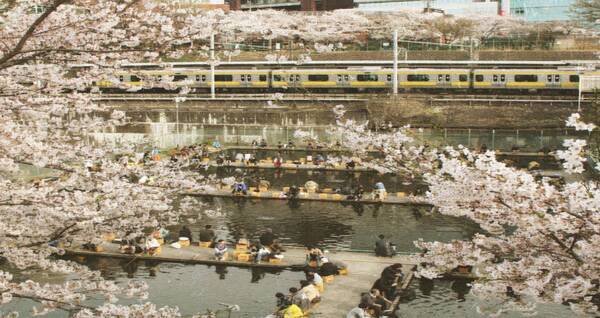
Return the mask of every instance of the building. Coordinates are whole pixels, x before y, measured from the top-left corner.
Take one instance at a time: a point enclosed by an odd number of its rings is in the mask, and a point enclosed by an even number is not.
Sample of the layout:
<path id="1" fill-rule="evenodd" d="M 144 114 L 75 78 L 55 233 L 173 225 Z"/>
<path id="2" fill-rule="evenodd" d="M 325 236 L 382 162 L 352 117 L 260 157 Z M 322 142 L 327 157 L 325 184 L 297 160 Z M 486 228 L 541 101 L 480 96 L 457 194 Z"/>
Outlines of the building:
<path id="1" fill-rule="evenodd" d="M 500 3 L 496 0 L 435 0 L 404 1 L 400 0 L 354 0 L 358 8 L 365 11 L 391 11 L 410 10 L 429 11 L 440 12 L 451 15 L 465 15 L 469 14 L 488 15 L 498 15 Z"/>
<path id="2" fill-rule="evenodd" d="M 247 10 L 270 9 L 279 9 L 297 11 L 325 11 L 339 9 L 345 9 L 354 8 L 354 4 L 353 0 L 230 0 L 229 5 L 232 10 Z"/>
<path id="3" fill-rule="evenodd" d="M 510 0 L 510 15 L 513 17 L 522 18 L 527 21 L 561 21 L 570 20 L 571 18 L 569 11 L 570 7 L 574 4 L 576 0 Z"/>
<path id="4" fill-rule="evenodd" d="M 527 21 L 565 21 L 571 18 L 569 11 L 570 7 L 577 0 L 355 0 L 356 5 L 359 9 L 367 11 L 380 11 L 417 10 L 441 12 L 452 15 L 467 15 L 471 14 L 484 15 L 497 15 L 510 16 L 523 19 Z"/>

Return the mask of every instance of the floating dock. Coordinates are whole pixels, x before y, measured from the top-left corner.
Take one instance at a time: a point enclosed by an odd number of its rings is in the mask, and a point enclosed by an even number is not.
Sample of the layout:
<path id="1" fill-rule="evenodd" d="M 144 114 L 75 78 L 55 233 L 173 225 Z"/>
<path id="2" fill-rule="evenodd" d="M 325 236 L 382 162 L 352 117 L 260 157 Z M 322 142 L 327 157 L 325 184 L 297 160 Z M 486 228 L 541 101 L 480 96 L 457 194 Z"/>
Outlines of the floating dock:
<path id="1" fill-rule="evenodd" d="M 383 199 L 373 199 L 372 193 L 365 193 L 362 199 L 358 200 L 347 199 L 347 195 L 332 193 L 323 193 L 307 192 L 303 191 L 293 200 L 304 201 L 335 202 L 350 203 L 377 204 L 392 204 L 415 205 L 423 205 L 430 206 L 431 204 L 426 198 L 408 195 L 403 192 L 387 193 Z M 257 199 L 286 200 L 290 200 L 285 194 L 288 189 L 285 186 L 282 191 L 276 190 L 261 189 L 257 192 L 255 188 L 250 188 L 247 194 L 235 193 L 229 188 L 210 189 L 203 192 L 194 191 L 180 193 L 183 195 L 206 197 L 219 197 Z"/>
<path id="2" fill-rule="evenodd" d="M 372 285 L 379 277 L 384 268 L 396 263 L 403 263 L 404 280 L 398 284 L 401 290 L 405 290 L 413 277 L 410 270 L 414 264 L 407 256 L 377 257 L 372 253 L 345 251 L 330 251 L 325 254 L 331 262 L 345 264 L 347 269 L 347 275 L 336 275 L 330 283 L 325 284 L 324 291 L 321 295 L 322 300 L 311 308 L 309 316 L 322 317 L 343 317 L 359 303 L 361 293 L 369 291 Z M 275 264 L 267 262 L 258 263 L 238 261 L 231 258 L 224 261 L 218 261 L 214 259 L 214 249 L 196 246 L 188 246 L 177 249 L 167 245 L 163 245 L 159 254 L 155 255 L 149 255 L 145 253 L 137 254 L 120 254 L 118 244 L 103 241 L 101 245 L 102 252 L 96 252 L 73 247 L 65 249 L 67 255 L 101 257 L 128 259 L 132 261 L 147 260 L 162 262 L 173 262 L 191 264 L 222 265 L 227 266 L 262 268 L 288 270 L 301 270 L 305 268 L 305 250 L 297 247 L 285 247 L 284 257 L 280 263 Z M 229 251 L 230 256 L 234 251 Z"/>

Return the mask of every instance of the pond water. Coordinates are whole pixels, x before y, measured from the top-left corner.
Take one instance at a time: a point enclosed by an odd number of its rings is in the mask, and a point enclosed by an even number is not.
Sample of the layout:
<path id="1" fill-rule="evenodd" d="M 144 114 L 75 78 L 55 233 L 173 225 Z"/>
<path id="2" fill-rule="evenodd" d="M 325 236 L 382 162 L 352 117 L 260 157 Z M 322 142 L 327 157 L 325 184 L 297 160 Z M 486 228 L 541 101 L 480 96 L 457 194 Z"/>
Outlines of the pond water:
<path id="1" fill-rule="evenodd" d="M 456 318 L 460 317 L 469 318 L 478 318 L 487 317 L 486 315 L 482 315 L 477 312 L 478 306 L 485 310 L 492 304 L 477 298 L 469 294 L 469 281 L 460 279 L 456 280 L 424 280 L 414 279 L 409 288 L 412 295 L 405 301 L 400 304 L 398 312 L 399 317 L 406 318 L 441 317 Z M 557 304 L 538 304 L 536 309 L 538 313 L 537 317 L 554 318 L 570 317 L 575 316 L 570 310 L 569 307 Z M 523 313 L 509 312 L 501 315 L 500 317 L 512 318 L 515 317 L 524 317 Z M 486 312 L 490 313 L 489 308 Z"/>
<path id="2" fill-rule="evenodd" d="M 204 202 L 208 203 L 208 207 L 199 207 L 199 212 L 203 209 L 217 211 L 218 217 L 212 218 L 205 214 L 196 222 L 189 224 L 194 236 L 207 224 L 212 224 L 218 237 L 233 242 L 241 237 L 256 239 L 265 228 L 271 228 L 284 244 L 297 246 L 316 245 L 329 249 L 354 250 L 362 250 L 371 251 L 378 234 L 383 234 L 396 244 L 400 252 L 416 252 L 412 242 L 418 239 L 447 241 L 453 239 L 468 238 L 478 231 L 478 227 L 465 219 L 449 217 L 436 214 L 428 214 L 428 208 L 394 205 L 359 204 L 353 205 L 345 205 L 333 203 L 304 201 L 291 204 L 287 201 L 271 200 L 260 200 L 245 198 L 202 198 Z M 172 233 L 178 233 L 179 227 L 171 227 Z"/>

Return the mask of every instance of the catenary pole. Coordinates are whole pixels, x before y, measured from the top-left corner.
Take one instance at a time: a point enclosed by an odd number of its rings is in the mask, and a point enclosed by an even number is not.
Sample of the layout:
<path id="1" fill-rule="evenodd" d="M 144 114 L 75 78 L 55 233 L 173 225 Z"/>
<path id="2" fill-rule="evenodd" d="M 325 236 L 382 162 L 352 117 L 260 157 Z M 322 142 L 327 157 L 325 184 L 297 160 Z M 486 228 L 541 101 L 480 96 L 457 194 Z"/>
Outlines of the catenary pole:
<path id="1" fill-rule="evenodd" d="M 393 40 L 393 90 L 393 94 L 396 95 L 398 94 L 398 31 L 394 29 Z"/>
<path id="2" fill-rule="evenodd" d="M 215 52 L 214 54 L 215 47 L 214 49 L 215 41 L 215 34 L 211 32 L 210 45 L 210 62 L 211 72 L 210 76 L 211 88 L 211 99 L 215 99 L 216 98 L 215 93 Z"/>

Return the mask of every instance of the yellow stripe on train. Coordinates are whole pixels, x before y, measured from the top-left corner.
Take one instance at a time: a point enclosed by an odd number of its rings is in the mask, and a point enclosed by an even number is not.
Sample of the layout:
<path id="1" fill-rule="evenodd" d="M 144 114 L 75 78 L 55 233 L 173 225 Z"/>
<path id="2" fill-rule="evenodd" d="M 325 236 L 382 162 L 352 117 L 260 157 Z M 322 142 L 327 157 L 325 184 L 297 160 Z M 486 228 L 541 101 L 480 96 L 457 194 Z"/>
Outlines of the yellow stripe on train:
<path id="1" fill-rule="evenodd" d="M 300 83 L 303 86 L 336 86 L 336 82 L 330 81 L 305 81 Z"/>
<path id="2" fill-rule="evenodd" d="M 505 85 L 508 87 L 545 87 L 545 83 L 535 82 L 509 82 Z"/>
<path id="3" fill-rule="evenodd" d="M 371 82 L 363 82 L 353 81 L 355 82 L 350 82 L 350 86 L 370 86 L 368 87 L 377 86 L 385 86 L 385 82 L 377 82 L 379 81 Z"/>

